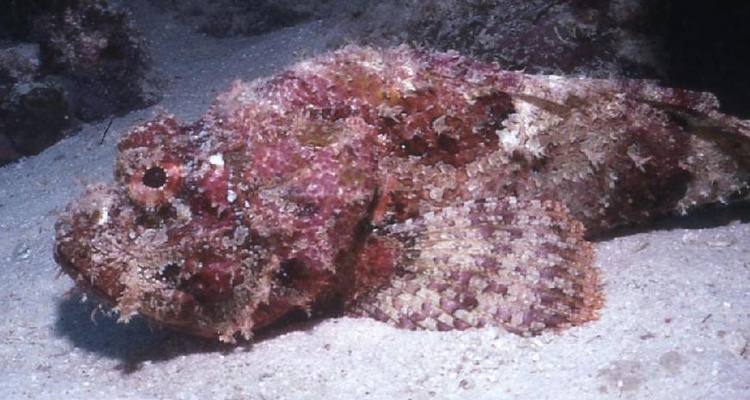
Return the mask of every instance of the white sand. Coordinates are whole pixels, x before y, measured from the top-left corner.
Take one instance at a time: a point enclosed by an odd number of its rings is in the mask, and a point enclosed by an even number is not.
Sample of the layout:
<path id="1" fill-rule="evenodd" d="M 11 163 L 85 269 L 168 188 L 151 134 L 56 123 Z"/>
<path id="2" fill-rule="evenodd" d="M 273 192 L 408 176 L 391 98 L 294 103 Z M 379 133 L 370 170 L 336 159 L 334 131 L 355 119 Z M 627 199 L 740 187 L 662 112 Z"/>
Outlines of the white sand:
<path id="1" fill-rule="evenodd" d="M 397 399 L 750 399 L 750 224 L 731 220 L 750 213 L 742 209 L 717 226 L 713 220 L 727 213 L 705 215 L 689 229 L 681 225 L 619 237 L 597 244 L 597 266 L 601 269 L 607 301 L 600 320 L 566 332 L 525 339 L 494 329 L 442 333 L 401 331 L 371 320 L 331 319 L 270 334 L 251 345 L 234 348 L 151 328 L 139 321 L 125 326 L 94 310 L 94 304 L 65 294 L 74 285 L 68 277 L 55 278 L 58 270 L 52 258 L 53 228 L 56 213 L 82 192 L 84 183 L 111 180 L 115 141 L 130 126 L 153 115 L 156 107 L 116 118 L 103 146 L 98 144 L 106 122 L 85 127 L 82 132 L 37 156 L 0 169 L 0 331 L 0 399 L 23 399 Z M 255 38 L 214 39 L 202 36 L 151 9 L 146 0 L 133 0 L 136 22 L 150 37 L 156 65 L 169 81 L 166 97 L 159 105 L 186 121 L 197 119 L 215 96 L 237 78 L 250 79 L 268 74 L 323 47 L 326 34 L 321 23 L 313 23 Z"/>

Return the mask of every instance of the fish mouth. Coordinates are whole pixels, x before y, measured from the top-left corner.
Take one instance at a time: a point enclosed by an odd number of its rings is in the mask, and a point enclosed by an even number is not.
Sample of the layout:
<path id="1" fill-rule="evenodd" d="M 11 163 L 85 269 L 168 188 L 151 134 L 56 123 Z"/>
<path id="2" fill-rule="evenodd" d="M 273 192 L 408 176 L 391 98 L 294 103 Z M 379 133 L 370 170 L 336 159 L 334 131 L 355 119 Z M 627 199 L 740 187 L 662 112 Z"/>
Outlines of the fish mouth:
<path id="1" fill-rule="evenodd" d="M 54 260 L 64 273 L 70 276 L 75 276 L 80 271 L 72 261 L 68 258 L 63 249 L 64 245 L 58 242 L 54 245 L 53 254 L 53 258 Z"/>
<path id="2" fill-rule="evenodd" d="M 74 257 L 69 255 L 69 243 L 59 241 L 54 245 L 53 256 L 54 260 L 59 266 L 62 272 L 69 276 L 78 286 L 91 293 L 108 305 L 113 306 L 116 302 L 118 294 L 104 288 L 100 285 L 93 283 L 93 279 L 90 279 L 87 273 L 88 268 L 80 265 L 74 261 Z M 121 288 L 117 287 L 117 292 L 121 292 Z"/>
<path id="3" fill-rule="evenodd" d="M 118 299 L 124 290 L 119 284 L 113 293 L 112 285 L 102 285 L 98 280 L 96 285 L 86 272 L 91 266 L 78 265 L 69 254 L 67 243 L 61 242 L 54 245 L 53 257 L 63 272 L 74 280 L 77 286 L 81 288 L 84 292 L 89 293 L 106 306 L 112 308 L 116 308 L 118 304 Z M 154 326 L 165 327 L 186 334 L 208 338 L 216 336 L 216 331 L 198 326 L 190 318 L 170 318 L 156 313 L 152 313 L 147 310 L 139 309 L 138 314 Z M 174 288 L 174 298 L 191 297 L 188 293 Z M 126 321 L 130 317 L 121 315 L 119 320 Z"/>

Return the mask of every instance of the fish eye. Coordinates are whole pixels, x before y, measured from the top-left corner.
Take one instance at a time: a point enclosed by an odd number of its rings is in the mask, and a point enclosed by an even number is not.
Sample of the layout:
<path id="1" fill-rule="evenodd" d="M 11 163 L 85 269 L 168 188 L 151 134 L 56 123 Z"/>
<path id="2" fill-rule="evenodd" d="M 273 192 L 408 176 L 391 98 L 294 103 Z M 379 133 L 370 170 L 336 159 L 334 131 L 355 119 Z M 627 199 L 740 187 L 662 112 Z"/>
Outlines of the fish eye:
<path id="1" fill-rule="evenodd" d="M 156 189 L 161 188 L 167 181 L 167 175 L 166 171 L 162 168 L 158 166 L 153 166 L 145 171 L 142 178 L 142 182 L 145 186 Z"/>
<path id="2" fill-rule="evenodd" d="M 161 161 L 161 162 L 133 174 L 128 178 L 127 185 L 130 197 L 135 202 L 142 206 L 150 208 L 157 207 L 166 204 L 175 198 L 181 187 L 184 174 L 182 164 L 170 161 Z"/>

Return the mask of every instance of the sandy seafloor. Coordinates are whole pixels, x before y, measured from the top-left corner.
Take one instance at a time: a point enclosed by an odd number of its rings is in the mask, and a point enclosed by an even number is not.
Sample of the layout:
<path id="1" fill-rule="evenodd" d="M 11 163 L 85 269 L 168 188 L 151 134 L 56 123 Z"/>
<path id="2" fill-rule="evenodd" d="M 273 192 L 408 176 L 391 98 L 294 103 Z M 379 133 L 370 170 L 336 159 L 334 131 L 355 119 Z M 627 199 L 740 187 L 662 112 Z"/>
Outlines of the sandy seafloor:
<path id="1" fill-rule="evenodd" d="M 115 119 L 103 145 L 98 144 L 106 122 L 86 126 L 80 134 L 63 141 L 43 153 L 0 170 L 0 399 L 439 399 L 750 399 L 750 225 L 748 208 L 702 214 L 701 218 L 681 219 L 598 242 L 596 265 L 600 269 L 607 300 L 598 321 L 559 333 L 524 339 L 493 328 L 448 333 L 403 331 L 367 319 L 331 319 L 274 332 L 242 347 L 229 347 L 149 327 L 142 321 L 124 325 L 95 310 L 94 304 L 66 294 L 73 285 L 69 278 L 60 276 L 51 255 L 56 215 L 92 181 L 111 181 L 115 142 L 128 127 L 151 117 L 160 106 L 187 122 L 199 118 L 215 96 L 237 78 L 250 79 L 268 74 L 322 48 L 327 34 L 322 24 L 316 22 L 257 37 L 217 39 L 202 36 L 177 21 L 156 13 L 145 0 L 132 0 L 135 22 L 151 39 L 155 64 L 167 82 L 166 95 L 160 105 Z"/>

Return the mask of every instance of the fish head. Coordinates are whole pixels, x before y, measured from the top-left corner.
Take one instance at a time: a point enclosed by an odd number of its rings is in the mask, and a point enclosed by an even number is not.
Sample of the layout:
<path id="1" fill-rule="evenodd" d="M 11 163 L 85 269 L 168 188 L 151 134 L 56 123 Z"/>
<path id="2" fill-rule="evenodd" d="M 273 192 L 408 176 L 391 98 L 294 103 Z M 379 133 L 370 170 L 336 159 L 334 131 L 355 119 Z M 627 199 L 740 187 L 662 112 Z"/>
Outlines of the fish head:
<path id="1" fill-rule="evenodd" d="M 155 323 L 193 334 L 233 342 L 237 333 L 249 339 L 254 331 L 301 310 L 309 315 L 317 305 L 335 303 L 342 285 L 346 284 L 351 255 L 362 239 L 376 190 L 372 135 L 360 121 L 325 122 L 312 129 L 306 124 L 274 132 L 252 126 L 230 126 L 210 116 L 191 126 L 182 126 L 172 117 L 164 115 L 133 129 L 119 142 L 114 185 L 97 184 L 89 186 L 83 196 L 70 204 L 56 225 L 55 259 L 64 271 L 81 285 L 109 303 L 124 322 L 138 314 Z"/>

